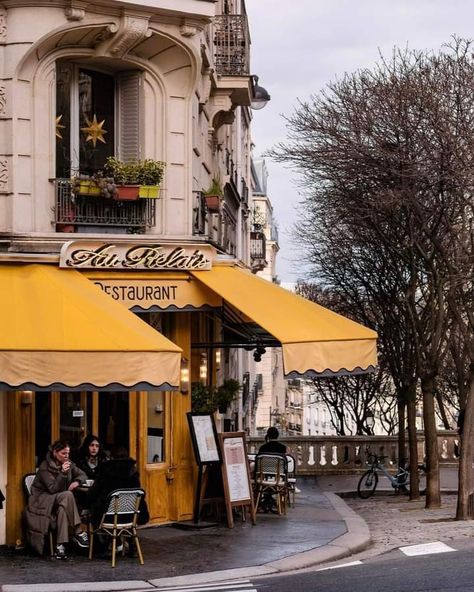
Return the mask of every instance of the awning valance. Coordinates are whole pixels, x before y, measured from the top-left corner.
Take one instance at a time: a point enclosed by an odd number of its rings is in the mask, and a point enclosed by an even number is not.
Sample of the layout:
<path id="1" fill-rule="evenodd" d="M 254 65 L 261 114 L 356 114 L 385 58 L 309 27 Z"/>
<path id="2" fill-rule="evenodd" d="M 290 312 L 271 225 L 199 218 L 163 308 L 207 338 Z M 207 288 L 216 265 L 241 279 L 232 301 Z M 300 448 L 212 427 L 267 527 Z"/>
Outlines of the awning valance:
<path id="1" fill-rule="evenodd" d="M 41 389 L 54 390 L 124 390 L 177 389 L 179 385 L 181 349 L 105 294 L 77 271 L 59 269 L 48 265 L 33 264 L 29 265 L 0 265 L 0 389 L 35 390 Z"/>
<path id="2" fill-rule="evenodd" d="M 193 278 L 187 272 L 147 272 L 127 271 L 126 273 L 107 270 L 103 271 L 88 271 L 83 272 L 92 282 L 113 299 L 121 302 L 134 312 L 149 311 L 172 311 L 201 310 L 222 307 L 222 298 L 217 294 Z"/>
<path id="3" fill-rule="evenodd" d="M 337 375 L 362 373 L 373 370 L 377 364 L 376 343 L 376 332 L 261 278 L 237 266 L 215 265 L 211 271 L 191 272 L 194 277 L 220 295 L 235 309 L 243 313 L 242 320 L 245 324 L 245 317 L 251 319 L 281 343 L 283 350 L 284 371 L 286 376 Z"/>

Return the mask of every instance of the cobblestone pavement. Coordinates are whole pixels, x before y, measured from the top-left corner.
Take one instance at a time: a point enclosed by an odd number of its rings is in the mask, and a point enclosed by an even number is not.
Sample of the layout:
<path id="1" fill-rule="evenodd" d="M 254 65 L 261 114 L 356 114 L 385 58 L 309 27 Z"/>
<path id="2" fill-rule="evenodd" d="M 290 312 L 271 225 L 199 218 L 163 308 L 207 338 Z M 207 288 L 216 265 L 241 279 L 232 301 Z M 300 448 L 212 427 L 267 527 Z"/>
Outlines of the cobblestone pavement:
<path id="1" fill-rule="evenodd" d="M 360 475 L 352 475 L 322 476 L 317 478 L 317 482 L 323 491 L 330 491 L 340 494 L 348 506 L 364 519 L 370 531 L 373 545 L 361 554 L 365 557 L 371 557 L 388 552 L 401 546 L 426 543 L 436 541 L 448 542 L 456 540 L 465 545 L 474 545 L 474 521 L 455 521 L 457 498 L 457 468 L 443 468 L 440 473 L 442 493 L 442 508 L 429 510 L 425 509 L 425 498 L 421 497 L 420 501 L 410 501 L 406 495 L 395 495 L 386 479 L 381 480 L 375 496 L 364 500 L 358 498 L 356 492 Z M 423 479 L 420 484 L 421 489 L 426 485 Z"/>
<path id="2" fill-rule="evenodd" d="M 386 495 L 363 500 L 356 498 L 343 500 L 366 521 L 374 544 L 366 554 L 371 555 L 381 554 L 401 546 L 419 544 L 435 541 L 447 542 L 462 539 L 472 539 L 474 532 L 474 524 L 472 520 L 460 521 L 455 520 L 457 495 L 442 495 L 442 507 L 438 509 L 425 509 L 425 498 L 418 501 L 411 501 L 405 496 Z"/>

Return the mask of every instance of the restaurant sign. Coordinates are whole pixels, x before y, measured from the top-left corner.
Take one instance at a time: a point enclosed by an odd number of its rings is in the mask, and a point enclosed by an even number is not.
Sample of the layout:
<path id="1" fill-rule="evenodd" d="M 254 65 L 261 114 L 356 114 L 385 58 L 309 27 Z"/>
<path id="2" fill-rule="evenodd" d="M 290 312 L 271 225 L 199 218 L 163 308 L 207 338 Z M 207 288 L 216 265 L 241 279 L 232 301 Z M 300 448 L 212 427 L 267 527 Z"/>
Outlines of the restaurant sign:
<path id="1" fill-rule="evenodd" d="M 184 271 L 211 270 L 212 262 L 216 251 L 209 245 L 178 244 L 134 243 L 105 243 L 97 241 L 70 241 L 63 245 L 60 255 L 60 267 L 67 268 L 121 270 L 119 269 L 142 270 L 179 270 Z"/>

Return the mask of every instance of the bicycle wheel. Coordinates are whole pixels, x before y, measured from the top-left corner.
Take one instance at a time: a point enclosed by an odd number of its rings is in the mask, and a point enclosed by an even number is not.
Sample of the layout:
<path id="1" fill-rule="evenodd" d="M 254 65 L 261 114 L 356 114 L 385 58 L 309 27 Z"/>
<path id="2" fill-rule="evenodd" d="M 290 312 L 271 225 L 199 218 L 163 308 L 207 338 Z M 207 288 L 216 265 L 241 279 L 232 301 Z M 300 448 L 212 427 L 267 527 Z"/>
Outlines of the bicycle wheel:
<path id="1" fill-rule="evenodd" d="M 357 491 L 359 498 L 366 499 L 373 495 L 377 486 L 378 482 L 378 475 L 374 470 L 370 469 L 364 473 L 360 479 L 357 487 Z"/>

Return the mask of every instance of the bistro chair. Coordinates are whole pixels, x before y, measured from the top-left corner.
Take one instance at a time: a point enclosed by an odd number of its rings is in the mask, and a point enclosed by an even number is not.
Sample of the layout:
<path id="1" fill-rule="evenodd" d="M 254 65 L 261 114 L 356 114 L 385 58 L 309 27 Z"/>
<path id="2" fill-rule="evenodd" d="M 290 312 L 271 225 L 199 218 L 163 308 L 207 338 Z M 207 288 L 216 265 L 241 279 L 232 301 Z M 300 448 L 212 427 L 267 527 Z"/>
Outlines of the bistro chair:
<path id="1" fill-rule="evenodd" d="M 32 485 L 34 480 L 36 476 L 36 473 L 29 473 L 24 475 L 23 480 L 23 488 L 27 504 L 32 492 Z M 49 540 L 50 552 L 51 558 L 54 554 L 53 535 L 53 525 L 51 524 L 48 530 L 48 536 Z"/>
<path id="2" fill-rule="evenodd" d="M 286 506 L 288 495 L 288 491 L 287 474 L 288 470 L 286 457 L 278 454 L 262 453 L 255 456 L 254 479 L 254 484 L 256 499 L 256 508 L 258 509 L 262 496 L 275 498 L 279 515 L 286 512 Z"/>
<path id="3" fill-rule="evenodd" d="M 144 562 L 137 532 L 137 520 L 139 513 L 139 506 L 141 501 L 145 494 L 144 489 L 127 488 L 129 489 L 118 489 L 110 493 L 107 508 L 103 515 L 99 525 L 95 530 L 90 524 L 90 535 L 89 558 L 92 560 L 94 535 L 98 534 L 107 536 L 112 538 L 112 567 L 115 567 L 115 562 L 117 543 L 117 538 L 127 537 L 132 539 L 135 543 L 140 564 L 143 566 Z"/>

